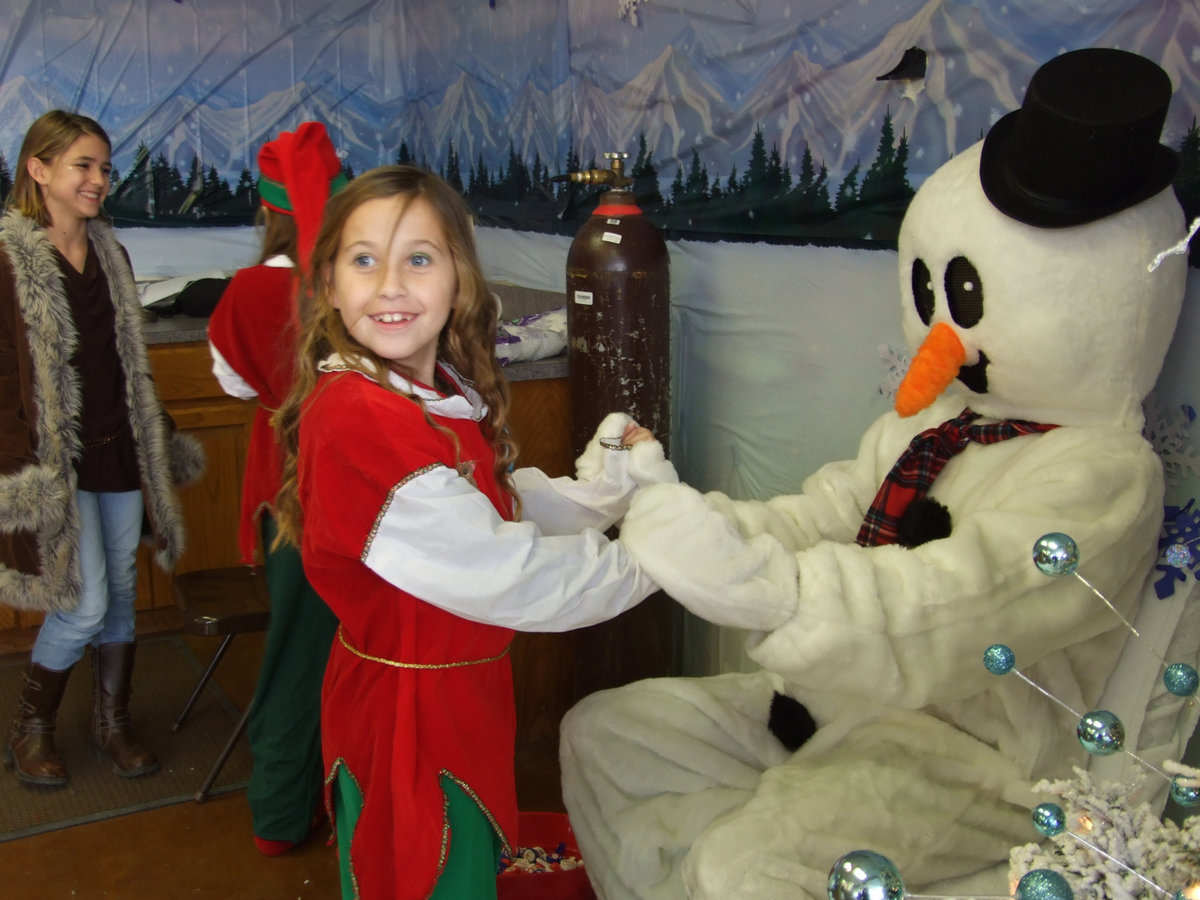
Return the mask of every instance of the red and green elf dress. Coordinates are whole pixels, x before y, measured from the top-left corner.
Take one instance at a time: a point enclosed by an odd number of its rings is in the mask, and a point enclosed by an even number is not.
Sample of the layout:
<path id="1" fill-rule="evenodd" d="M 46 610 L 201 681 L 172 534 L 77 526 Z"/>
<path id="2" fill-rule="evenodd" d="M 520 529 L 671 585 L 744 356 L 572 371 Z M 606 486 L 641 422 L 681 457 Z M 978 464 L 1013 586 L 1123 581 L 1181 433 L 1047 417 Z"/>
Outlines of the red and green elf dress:
<path id="1" fill-rule="evenodd" d="M 302 553 L 308 578 L 342 621 L 327 668 L 322 709 L 327 786 L 348 773 L 364 797 L 352 841 L 351 866 L 358 895 L 365 900 L 428 897 L 444 867 L 449 844 L 442 779 L 449 779 L 475 800 L 505 845 L 516 835 L 517 809 L 514 773 L 515 710 L 508 649 L 514 630 L 563 631 L 604 621 L 639 603 L 656 588 L 621 546 L 604 538 L 603 531 L 622 516 L 638 484 L 676 478 L 656 441 L 635 445 L 629 453 L 603 450 L 596 439 L 577 465 L 579 479 L 550 479 L 538 470 L 520 469 L 514 474 L 526 519 L 513 522 L 512 504 L 493 476 L 493 451 L 480 425 L 486 409 L 473 389 L 445 364 L 439 372 L 456 389 L 448 394 L 392 376 L 401 394 L 387 389 L 334 356 L 322 363 L 322 374 L 301 415 L 299 491 L 303 515 Z M 629 417 L 609 416 L 597 436 L 619 437 Z"/>

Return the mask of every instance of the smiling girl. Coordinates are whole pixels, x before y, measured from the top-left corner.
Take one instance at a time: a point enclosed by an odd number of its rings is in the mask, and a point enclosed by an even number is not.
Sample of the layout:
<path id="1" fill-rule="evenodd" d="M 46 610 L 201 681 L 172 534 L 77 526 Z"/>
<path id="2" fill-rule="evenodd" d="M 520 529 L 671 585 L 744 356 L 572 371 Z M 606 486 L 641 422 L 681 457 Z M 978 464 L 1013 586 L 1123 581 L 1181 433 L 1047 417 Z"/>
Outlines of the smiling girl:
<path id="1" fill-rule="evenodd" d="M 56 110 L 43 115 L 31 125 L 21 148 L 8 212 L 0 220 L 0 604 L 47 613 L 36 639 L 17 713 L 8 729 L 4 757 L 21 781 L 49 786 L 65 784 L 68 775 L 54 742 L 56 715 L 71 669 L 91 644 L 95 698 L 91 735 L 92 752 L 109 758 L 117 773 L 128 778 L 156 771 L 159 761 L 133 734 L 128 709 L 135 645 L 136 554 L 145 517 L 153 533 L 159 565 L 169 571 L 182 552 L 183 525 L 173 484 L 199 477 L 204 455 L 197 440 L 171 431 L 154 387 L 141 334 L 141 308 L 128 258 L 100 211 L 109 189 L 111 143 L 100 125 L 88 117 Z"/>
<path id="2" fill-rule="evenodd" d="M 623 514 L 638 485 L 677 478 L 658 441 L 624 415 L 610 415 L 577 465 L 578 479 L 550 479 L 536 469 L 509 470 L 518 452 L 507 430 L 508 391 L 494 352 L 496 312 L 476 255 L 470 214 L 460 197 L 439 177 L 415 168 L 396 165 L 366 172 L 330 201 L 313 257 L 313 283 L 302 328 L 297 386 L 275 418 L 286 458 L 279 504 L 281 534 L 300 546 L 307 576 L 341 621 L 326 671 L 322 715 L 326 779 L 337 832 L 344 896 L 366 898 L 494 898 L 498 850 L 516 837 L 517 805 L 513 770 L 515 713 L 508 649 L 514 630 L 563 631 L 604 621 L 639 603 L 655 588 L 619 544 L 602 535 Z M 600 437 L 621 438 L 630 453 L 601 448 Z"/>

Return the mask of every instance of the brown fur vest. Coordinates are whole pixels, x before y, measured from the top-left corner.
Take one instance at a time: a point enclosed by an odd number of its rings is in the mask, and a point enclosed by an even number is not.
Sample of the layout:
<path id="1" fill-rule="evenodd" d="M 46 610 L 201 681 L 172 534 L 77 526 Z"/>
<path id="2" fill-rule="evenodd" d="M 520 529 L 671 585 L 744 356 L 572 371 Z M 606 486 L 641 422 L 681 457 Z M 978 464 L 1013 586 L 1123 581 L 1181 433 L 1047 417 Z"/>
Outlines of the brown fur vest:
<path id="1" fill-rule="evenodd" d="M 81 593 L 78 555 L 79 519 L 76 502 L 74 461 L 80 454 L 79 418 L 81 407 L 80 374 L 69 362 L 79 339 L 52 245 L 42 229 L 23 215 L 11 210 L 0 219 L 0 251 L 6 254 L 13 270 L 13 285 L 0 284 L 0 303 L 17 305 L 4 312 L 20 323 L 15 332 L 28 346 L 15 348 L 16 355 L 27 360 L 28 382 L 20 390 L 33 398 L 36 460 L 0 475 L 0 535 L 12 541 L 33 538 L 39 572 L 18 568 L 0 553 L 0 605 L 48 612 L 74 609 Z M 147 518 L 154 538 L 157 564 L 170 571 L 183 551 L 184 531 L 175 485 L 198 479 L 204 468 L 204 450 L 195 438 L 172 430 L 154 388 L 141 331 L 141 307 L 126 254 L 107 223 L 93 219 L 88 232 L 108 282 L 116 314 L 117 349 L 125 375 L 127 407 L 136 444 Z M 17 405 L 17 397 L 0 397 L 0 403 Z M 0 454 L 13 458 L 8 447 L 0 447 Z"/>

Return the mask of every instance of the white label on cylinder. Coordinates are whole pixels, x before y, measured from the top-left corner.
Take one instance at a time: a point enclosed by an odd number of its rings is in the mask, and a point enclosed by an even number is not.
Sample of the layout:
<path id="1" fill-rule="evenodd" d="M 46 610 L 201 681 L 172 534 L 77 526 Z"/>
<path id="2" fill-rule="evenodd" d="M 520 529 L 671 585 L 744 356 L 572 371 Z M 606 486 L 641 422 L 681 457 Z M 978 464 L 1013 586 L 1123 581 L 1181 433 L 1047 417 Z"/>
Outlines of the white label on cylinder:
<path id="1" fill-rule="evenodd" d="M 574 292 L 574 303 L 581 305 L 593 305 L 593 293 L 589 291 L 582 291 L 578 290 Z"/>
<path id="2" fill-rule="evenodd" d="M 606 224 L 613 225 L 619 225 L 622 219 L 619 218 L 606 218 Z"/>
<path id="3" fill-rule="evenodd" d="M 617 244 L 621 243 L 622 239 L 622 235 L 612 232 L 605 232 L 602 236 L 603 241 L 609 242 Z"/>

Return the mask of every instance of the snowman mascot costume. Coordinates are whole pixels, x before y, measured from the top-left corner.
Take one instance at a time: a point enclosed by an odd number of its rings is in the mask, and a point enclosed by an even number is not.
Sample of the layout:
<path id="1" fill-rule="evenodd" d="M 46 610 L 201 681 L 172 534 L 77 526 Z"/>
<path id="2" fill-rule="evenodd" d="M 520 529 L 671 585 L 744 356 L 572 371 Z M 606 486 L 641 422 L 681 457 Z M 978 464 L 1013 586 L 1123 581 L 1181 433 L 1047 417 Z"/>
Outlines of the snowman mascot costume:
<path id="1" fill-rule="evenodd" d="M 1093 49 L 1066 53 L 1035 72 L 1021 109 L 999 120 L 984 139 L 929 176 L 911 203 L 898 237 L 904 332 L 916 355 L 897 396 L 897 408 L 868 427 L 855 459 L 825 465 L 803 482 L 801 494 L 745 503 L 680 484 L 651 486 L 635 499 L 622 527 L 621 540 L 667 593 L 710 623 L 745 629 L 758 673 L 647 680 L 586 697 L 563 721 L 561 751 L 565 802 L 591 879 L 601 899 L 714 900 L 824 898 L 832 864 L 849 850 L 868 848 L 889 857 L 912 890 L 992 869 L 1031 834 L 1032 782 L 1065 776 L 1087 760 L 1061 708 L 1019 678 L 991 675 L 981 659 L 992 642 L 1012 647 L 1019 670 L 1073 709 L 1093 709 L 1129 631 L 1075 578 L 1050 578 L 1033 565 L 1032 551 L 1040 536 L 1061 531 L 1075 538 L 1088 580 L 1129 618 L 1155 560 L 1164 507 L 1161 462 L 1143 436 L 1142 402 L 1154 385 L 1174 330 L 1185 287 L 1186 262 L 1179 254 L 1152 263 L 1185 235 L 1183 212 L 1170 187 L 1178 157 L 1158 142 L 1172 88 L 1165 71 L 1125 51 Z"/>

